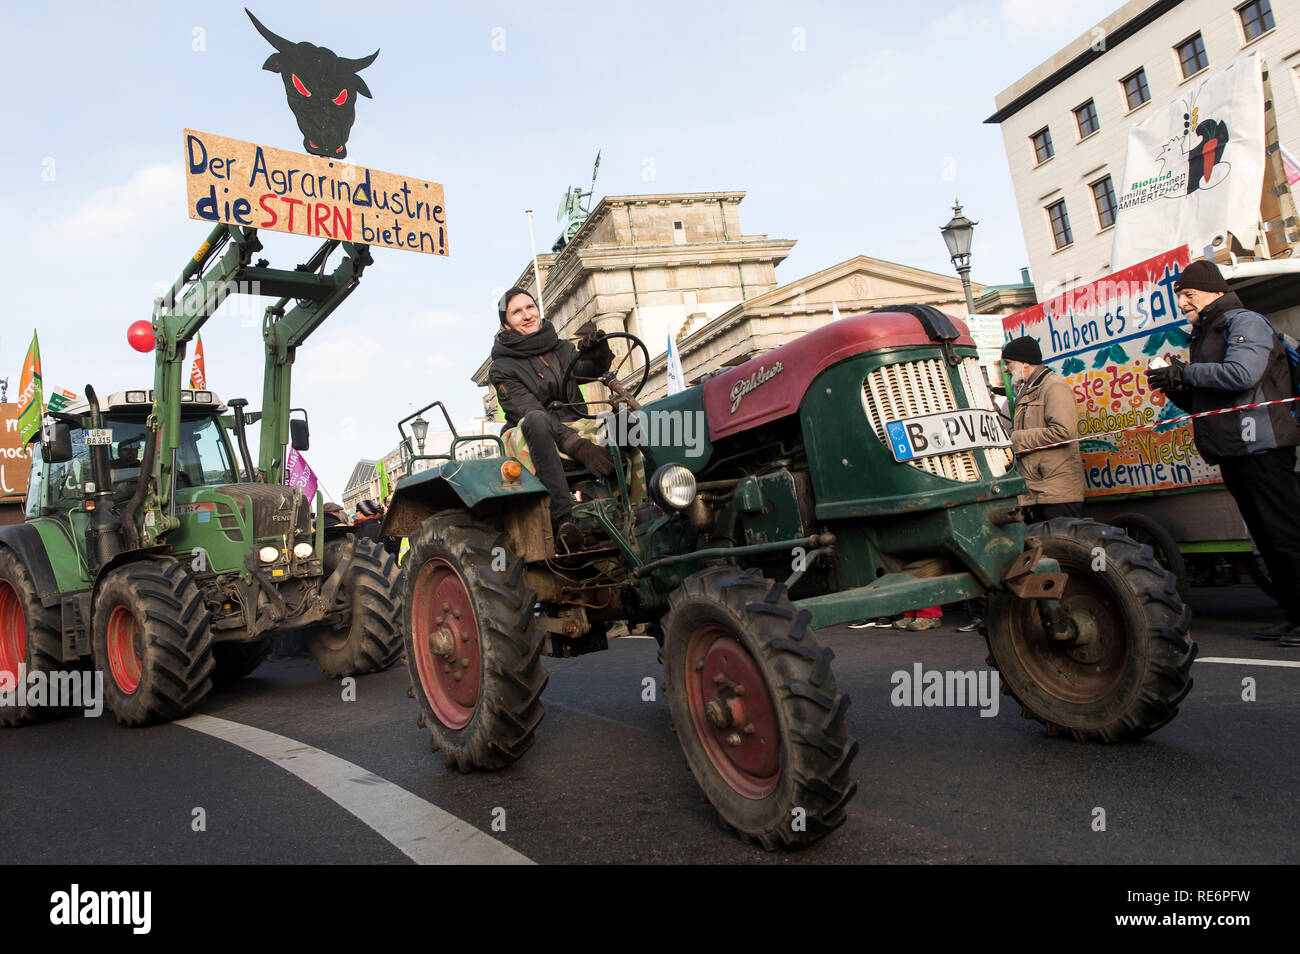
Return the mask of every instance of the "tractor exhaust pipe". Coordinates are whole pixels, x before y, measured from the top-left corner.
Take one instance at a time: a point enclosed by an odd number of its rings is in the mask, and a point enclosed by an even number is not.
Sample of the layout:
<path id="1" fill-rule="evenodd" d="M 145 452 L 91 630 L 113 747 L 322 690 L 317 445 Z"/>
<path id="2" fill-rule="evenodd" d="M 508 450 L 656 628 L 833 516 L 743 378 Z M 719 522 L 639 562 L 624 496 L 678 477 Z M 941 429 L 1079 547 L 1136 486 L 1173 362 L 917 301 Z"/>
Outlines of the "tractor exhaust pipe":
<path id="1" fill-rule="evenodd" d="M 112 505 L 112 485 L 108 454 L 111 435 L 109 442 L 87 441 L 90 458 L 93 489 L 86 496 L 87 525 L 86 530 L 87 552 L 97 569 L 125 549 L 121 520 Z M 103 430 L 103 419 L 94 388 L 88 384 L 85 390 L 90 409 L 91 429 L 97 432 Z"/>

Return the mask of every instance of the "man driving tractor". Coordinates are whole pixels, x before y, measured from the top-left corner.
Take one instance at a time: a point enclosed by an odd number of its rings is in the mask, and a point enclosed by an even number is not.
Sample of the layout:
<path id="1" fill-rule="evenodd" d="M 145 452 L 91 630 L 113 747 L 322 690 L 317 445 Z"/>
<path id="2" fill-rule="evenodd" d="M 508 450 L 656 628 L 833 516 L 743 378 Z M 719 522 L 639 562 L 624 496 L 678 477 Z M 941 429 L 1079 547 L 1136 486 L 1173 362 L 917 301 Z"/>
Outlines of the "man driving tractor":
<path id="1" fill-rule="evenodd" d="M 577 383 L 598 379 L 609 367 L 614 356 L 602 333 L 587 325 L 578 346 L 559 337 L 550 320 L 543 320 L 532 293 L 514 286 L 502 296 L 498 308 L 501 330 L 496 334 L 491 353 L 492 365 L 489 378 L 505 416 L 505 432 L 518 427 L 531 455 L 534 473 L 549 492 L 551 518 L 556 537 L 570 551 L 581 545 L 581 530 L 568 520 L 574 503 L 565 478 L 560 453 L 570 456 L 598 478 L 613 474 L 615 462 L 606 449 L 583 437 L 569 425 L 579 420 L 586 406 Z M 575 365 L 564 394 L 560 390 L 570 365 Z"/>

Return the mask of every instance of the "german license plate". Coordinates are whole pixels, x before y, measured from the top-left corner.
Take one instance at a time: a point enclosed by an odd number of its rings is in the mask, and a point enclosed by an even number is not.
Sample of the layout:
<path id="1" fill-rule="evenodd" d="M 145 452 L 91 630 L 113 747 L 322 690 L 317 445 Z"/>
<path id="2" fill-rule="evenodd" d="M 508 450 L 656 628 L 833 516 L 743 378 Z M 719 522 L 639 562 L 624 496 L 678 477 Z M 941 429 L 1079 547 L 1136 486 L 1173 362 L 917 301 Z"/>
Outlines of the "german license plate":
<path id="1" fill-rule="evenodd" d="M 902 419 L 887 423 L 886 430 L 892 451 L 897 461 L 908 461 L 914 459 L 975 449 L 1010 446 L 1010 442 L 1004 431 L 998 414 L 994 411 L 971 409 L 964 409 Z"/>
<path id="2" fill-rule="evenodd" d="M 87 428 L 84 432 L 84 443 L 91 446 L 98 445 L 111 445 L 113 442 L 113 433 L 111 429 L 97 429 Z"/>

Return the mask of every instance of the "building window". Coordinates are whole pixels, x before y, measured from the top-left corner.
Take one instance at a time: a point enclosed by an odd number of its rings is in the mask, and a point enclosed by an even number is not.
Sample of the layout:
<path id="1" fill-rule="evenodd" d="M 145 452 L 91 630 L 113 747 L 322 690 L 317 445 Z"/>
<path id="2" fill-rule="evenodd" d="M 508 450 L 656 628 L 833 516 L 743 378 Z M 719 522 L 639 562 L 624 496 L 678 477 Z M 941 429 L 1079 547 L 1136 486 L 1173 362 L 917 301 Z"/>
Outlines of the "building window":
<path id="1" fill-rule="evenodd" d="M 1091 184 L 1092 192 L 1100 227 L 1104 229 L 1111 227 L 1115 224 L 1117 203 L 1111 177 L 1108 176 Z"/>
<path id="2" fill-rule="evenodd" d="M 1031 139 L 1035 153 L 1037 163 L 1041 163 L 1055 155 L 1049 129 L 1045 127 L 1032 135 Z"/>
<path id="3" fill-rule="evenodd" d="M 1252 41 L 1275 26 L 1274 18 L 1269 0 L 1253 0 L 1237 8 L 1241 21 L 1244 35 L 1247 43 Z"/>
<path id="4" fill-rule="evenodd" d="M 1140 69 L 1121 81 L 1124 89 L 1128 110 L 1132 110 L 1150 100 L 1150 94 L 1144 69 Z"/>
<path id="5" fill-rule="evenodd" d="M 1100 129 L 1094 101 L 1091 99 L 1074 110 L 1074 114 L 1078 128 L 1080 139 L 1085 138 Z"/>
<path id="6" fill-rule="evenodd" d="M 684 227 L 684 221 L 680 220 L 673 220 L 672 225 L 673 229 L 674 243 L 679 245 L 686 244 L 686 239 Z"/>
<path id="7" fill-rule="evenodd" d="M 1187 78 L 1209 66 L 1201 34 L 1199 32 L 1174 48 L 1179 58 L 1183 77 Z"/>
<path id="8" fill-rule="evenodd" d="M 1072 233 L 1064 199 L 1046 207 L 1053 234 L 1056 249 L 1061 249 L 1073 243 Z"/>

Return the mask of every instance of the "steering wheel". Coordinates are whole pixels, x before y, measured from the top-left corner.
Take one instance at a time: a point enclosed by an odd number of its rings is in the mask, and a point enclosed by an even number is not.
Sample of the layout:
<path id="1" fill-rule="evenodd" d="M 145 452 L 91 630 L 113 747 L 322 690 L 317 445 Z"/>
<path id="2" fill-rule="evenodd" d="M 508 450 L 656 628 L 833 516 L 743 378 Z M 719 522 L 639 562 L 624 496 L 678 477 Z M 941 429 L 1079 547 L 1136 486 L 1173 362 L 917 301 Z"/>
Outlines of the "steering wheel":
<path id="1" fill-rule="evenodd" d="M 633 344 L 621 358 L 616 357 L 610 368 L 598 378 L 582 383 L 601 383 L 615 394 L 613 400 L 594 400 L 583 404 L 608 404 L 612 410 L 624 402 L 633 410 L 639 410 L 640 406 L 635 399 L 642 391 L 648 380 L 650 356 L 644 343 L 636 336 L 626 332 L 607 333 L 600 341 L 607 342 L 617 339 L 627 339 Z M 619 380 L 620 373 L 638 347 L 643 357 L 641 377 L 630 390 L 623 387 Z M 574 361 L 570 363 L 561 380 L 559 389 L 561 395 L 567 394 L 570 382 L 576 382 L 574 368 L 584 353 L 584 349 L 580 349 Z M 600 416 L 577 409 L 578 416 L 588 420 L 596 420 Z"/>

